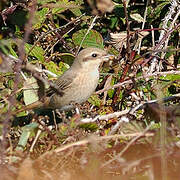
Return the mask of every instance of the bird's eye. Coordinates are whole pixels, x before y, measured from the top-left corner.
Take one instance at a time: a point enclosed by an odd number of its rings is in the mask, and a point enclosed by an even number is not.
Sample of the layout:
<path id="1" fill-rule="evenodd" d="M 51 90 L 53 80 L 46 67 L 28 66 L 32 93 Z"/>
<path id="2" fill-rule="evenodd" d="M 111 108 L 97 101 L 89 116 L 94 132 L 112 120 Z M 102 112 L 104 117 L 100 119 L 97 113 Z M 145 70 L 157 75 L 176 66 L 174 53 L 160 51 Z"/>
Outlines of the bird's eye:
<path id="1" fill-rule="evenodd" d="M 97 55 L 98 54 L 94 53 L 93 52 L 92 57 L 97 57 Z"/>

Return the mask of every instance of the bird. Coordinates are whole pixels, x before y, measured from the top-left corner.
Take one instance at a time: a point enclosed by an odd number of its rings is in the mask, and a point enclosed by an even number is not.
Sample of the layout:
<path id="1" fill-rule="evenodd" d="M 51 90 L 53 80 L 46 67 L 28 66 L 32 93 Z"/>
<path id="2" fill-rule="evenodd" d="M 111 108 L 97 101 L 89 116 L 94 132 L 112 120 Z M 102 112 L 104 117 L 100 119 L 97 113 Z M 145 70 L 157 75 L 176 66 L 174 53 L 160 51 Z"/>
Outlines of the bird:
<path id="1" fill-rule="evenodd" d="M 51 110 L 57 109 L 61 111 L 67 111 L 74 108 L 75 104 L 81 104 L 84 102 L 92 95 L 96 88 L 98 84 L 99 78 L 99 67 L 102 62 L 106 62 L 110 59 L 114 59 L 114 55 L 110 54 L 109 54 L 104 50 L 99 48 L 93 47 L 89 47 L 80 51 L 78 55 L 76 57 L 72 65 L 68 70 L 64 72 L 64 74 L 59 77 L 54 82 L 59 91 L 64 93 L 59 94 L 54 88 L 50 88 L 46 90 L 45 96 L 43 99 L 43 101 L 39 100 L 33 103 L 28 105 L 21 109 L 19 110 L 22 111 L 34 109 L 53 109 Z"/>

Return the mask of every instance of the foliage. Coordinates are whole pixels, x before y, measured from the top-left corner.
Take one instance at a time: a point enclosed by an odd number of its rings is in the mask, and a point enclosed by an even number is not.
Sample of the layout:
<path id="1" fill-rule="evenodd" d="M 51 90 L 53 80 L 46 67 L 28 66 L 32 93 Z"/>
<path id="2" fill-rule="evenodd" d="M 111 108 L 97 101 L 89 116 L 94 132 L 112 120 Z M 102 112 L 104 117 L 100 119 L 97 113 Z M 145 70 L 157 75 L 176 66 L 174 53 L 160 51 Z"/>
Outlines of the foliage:
<path id="1" fill-rule="evenodd" d="M 157 173 L 153 169 L 156 163 L 153 158 L 158 158 L 158 162 L 162 163 L 162 157 L 167 157 L 166 148 L 179 142 L 179 109 L 180 75 L 179 71 L 180 65 L 179 46 L 180 23 L 178 18 L 180 13 L 178 0 L 137 1 L 105 0 L 42 0 L 18 1 L 2 0 L 0 4 L 0 77 L 0 104 L 1 108 L 0 129 L 2 138 L 0 155 L 12 158 L 14 162 L 19 162 L 19 171 L 13 174 L 18 174 L 18 179 L 22 179 L 26 175 L 20 173 L 30 168 L 38 179 L 41 173 L 44 180 L 47 171 L 48 163 L 43 160 L 43 153 L 47 152 L 50 166 L 53 161 L 54 165 L 47 174 L 59 178 L 59 172 L 70 174 L 70 180 L 74 173 L 81 172 L 83 177 L 90 179 L 102 179 L 99 172 L 103 172 L 104 179 L 109 178 L 108 173 L 110 169 L 113 175 L 123 178 L 123 172 L 128 171 L 126 179 L 149 178 L 148 174 L 151 170 L 156 175 Z M 25 105 L 33 103 L 39 98 L 43 101 L 45 89 L 58 76 L 63 74 L 72 64 L 80 48 L 93 47 L 104 49 L 116 56 L 113 62 L 104 64 L 101 68 L 101 74 L 96 92 L 83 105 L 77 105 L 80 110 L 80 115 L 76 112 L 57 113 L 36 110 L 35 114 L 17 113 L 17 109 L 21 110 Z M 179 164 L 178 158 L 171 157 L 172 161 L 168 164 L 173 170 L 178 172 Z M 139 156 L 138 152 L 147 148 L 153 151 Z M 41 161 L 45 166 L 39 167 L 39 172 L 32 168 L 34 163 L 38 167 Z M 142 167 L 144 157 L 148 168 Z M 171 152 L 179 151 L 179 147 L 176 149 L 171 146 Z M 34 161 L 26 158 L 29 152 L 31 157 Z M 28 164 L 31 168 L 23 167 L 23 163 Z M 135 170 L 134 166 L 140 166 L 139 170 Z M 12 174 L 4 172 L 5 180 L 8 174 Z M 49 150 L 53 150 L 54 159 Z M 23 155 L 17 155 L 19 150 Z M 63 164 L 56 159 L 62 159 Z M 24 156 L 26 160 L 21 164 Z M 167 172 L 166 168 L 161 172 Z M 135 149 L 133 154 L 130 150 Z M 14 114 L 19 116 L 14 118 Z M 146 161 L 149 157 L 150 161 Z M 92 170 L 90 173 L 88 168 Z M 160 155 L 159 146 L 161 151 Z"/>

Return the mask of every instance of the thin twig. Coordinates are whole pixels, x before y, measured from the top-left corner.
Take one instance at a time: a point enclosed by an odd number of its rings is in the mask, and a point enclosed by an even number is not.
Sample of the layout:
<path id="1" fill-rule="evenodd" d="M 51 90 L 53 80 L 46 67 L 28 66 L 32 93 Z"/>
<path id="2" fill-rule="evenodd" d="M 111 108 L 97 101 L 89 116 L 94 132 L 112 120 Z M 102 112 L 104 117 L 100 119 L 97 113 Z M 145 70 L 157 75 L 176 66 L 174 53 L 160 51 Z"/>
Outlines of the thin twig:
<path id="1" fill-rule="evenodd" d="M 38 130 L 32 144 L 30 148 L 29 152 L 33 152 L 34 147 L 42 131 L 43 130 L 39 129 Z"/>
<path id="2" fill-rule="evenodd" d="M 154 49 L 159 49 L 166 48 L 168 44 L 170 35 L 173 31 L 174 30 L 176 29 L 178 25 L 174 28 L 174 25 L 178 17 L 180 12 L 179 5 L 179 1 L 177 0 L 172 0 L 170 4 L 169 10 L 168 11 L 163 20 L 162 27 L 164 29 L 169 30 L 168 32 L 162 31 L 160 32 L 159 41 L 159 42 Z M 162 53 L 161 56 L 162 60 L 164 58 L 165 54 L 166 53 Z M 172 20 L 173 18 L 173 22 Z"/>
<path id="3" fill-rule="evenodd" d="M 92 29 L 95 24 L 95 22 L 98 17 L 97 14 L 93 19 L 93 20 L 88 29 L 81 42 L 79 46 L 78 50 L 76 54 L 78 54 L 78 52 L 79 52 L 84 41 L 86 37 L 89 33 L 91 29 Z"/>
<path id="4" fill-rule="evenodd" d="M 85 118 L 80 121 L 83 123 L 96 122 L 97 120 L 101 121 L 99 120 L 109 120 L 109 119 L 118 117 L 126 114 L 130 112 L 129 111 L 131 110 L 127 109 L 123 111 L 120 111 L 104 115 L 99 115 L 94 118 Z"/>
<path id="5" fill-rule="evenodd" d="M 151 25 L 152 33 L 152 47 L 156 46 L 155 45 L 155 38 L 154 34 L 153 25 Z"/>
<path id="6" fill-rule="evenodd" d="M 134 133 L 130 134 L 125 134 L 121 135 L 117 134 L 116 135 L 112 135 L 97 137 L 88 138 L 80 141 L 65 145 L 54 150 L 49 152 L 47 152 L 40 156 L 36 161 L 40 161 L 38 160 L 42 159 L 48 155 L 52 153 L 59 153 L 63 151 L 65 151 L 71 148 L 79 146 L 83 146 L 88 144 L 92 142 L 93 141 L 101 142 L 102 141 L 107 140 L 120 138 L 135 137 L 142 137 L 140 136 L 150 137 L 154 136 L 154 133 L 143 133 L 145 134 L 139 133 Z"/>
<path id="7" fill-rule="evenodd" d="M 158 102 L 163 102 L 163 103 L 174 100 L 178 98 L 180 98 L 180 93 L 176 93 L 178 94 L 175 94 L 171 96 L 158 99 L 152 100 L 138 104 L 136 107 L 132 108 L 129 112 L 130 114 L 134 114 L 134 112 L 145 107 L 145 105 L 157 102 L 160 103 Z"/>
<path id="8" fill-rule="evenodd" d="M 1 157 L 3 161 L 3 155 L 5 151 L 5 149 L 4 151 L 5 145 L 6 135 L 8 131 L 10 119 L 12 115 L 12 113 L 11 112 L 13 107 L 15 106 L 16 102 L 15 96 L 18 89 L 18 88 L 20 81 L 20 74 L 23 62 L 24 60 L 25 62 L 25 56 L 24 45 L 27 41 L 31 32 L 31 28 L 32 22 L 36 9 L 36 0 L 34 0 L 33 2 L 32 0 L 32 5 L 29 11 L 29 15 L 30 13 L 31 15 L 28 21 L 28 22 L 25 27 L 26 29 L 23 41 L 22 40 L 18 47 L 19 55 L 19 62 L 18 60 L 14 67 L 15 78 L 14 79 L 14 85 L 13 90 L 9 97 L 8 96 L 9 105 L 8 110 L 3 116 L 3 126 L 2 133 L 3 139 L 1 142 Z"/>
<path id="9" fill-rule="evenodd" d="M 99 115 L 94 118 L 85 118 L 79 121 L 82 123 L 90 123 L 103 120 L 109 121 L 108 120 L 113 118 L 117 118 L 124 115 L 129 114 L 134 114 L 134 112 L 145 107 L 146 103 L 147 104 L 158 102 L 162 102 L 164 103 L 169 101 L 172 100 L 179 98 L 180 98 L 180 93 L 167 97 L 158 99 L 157 99 L 144 102 L 132 108 L 127 109 L 123 111 L 119 111 L 104 115 Z"/>
<path id="10" fill-rule="evenodd" d="M 147 78 L 151 77 L 162 76 L 168 75 L 171 74 L 180 74 L 180 71 L 176 71 L 172 70 L 173 71 L 159 72 L 155 72 L 151 74 L 147 74 L 133 79 L 133 80 L 130 79 L 126 81 L 122 82 L 116 84 L 111 87 L 108 87 L 98 91 L 96 91 L 96 94 L 100 94 L 104 92 L 109 90 L 110 89 L 114 89 L 119 87 L 122 86 L 133 83 L 136 81 Z"/>
<path id="11" fill-rule="evenodd" d="M 180 27 L 180 23 L 178 24 L 174 27 L 174 28 L 169 30 L 160 41 L 155 47 L 154 50 L 156 50 L 160 48 L 168 37 L 170 36 L 170 34 Z"/>
<path id="12" fill-rule="evenodd" d="M 149 0 L 147 0 L 146 4 L 146 8 L 145 9 L 143 21 L 141 29 L 143 30 L 145 25 L 147 14 L 147 12 Z M 140 54 L 141 45 L 142 41 L 142 39 L 140 39 L 138 50 L 138 54 Z"/>
<path id="13" fill-rule="evenodd" d="M 49 50 L 49 52 L 62 40 L 64 36 L 65 36 L 75 29 L 75 27 L 73 27 L 61 37 L 59 37 L 61 38 L 57 40 L 52 46 Z"/>
<path id="14" fill-rule="evenodd" d="M 127 6 L 127 2 L 129 1 L 123 0 L 124 11 L 125 15 L 126 23 L 127 37 L 126 41 L 127 39 L 126 43 L 127 41 L 126 45 L 127 43 L 127 52 L 128 56 L 127 59 L 130 60 L 130 52 L 131 54 L 130 47 L 130 29 L 128 17 Z"/>
<path id="15" fill-rule="evenodd" d="M 92 140 L 93 138 L 93 141 L 100 141 L 112 139 L 122 138 L 133 137 L 138 137 L 138 138 L 142 136 L 146 136 L 147 137 L 155 135 L 153 133 L 149 133 L 145 134 L 147 133 L 145 132 L 141 133 L 136 133 L 128 134 L 118 135 L 120 134 L 106 136 L 96 137 L 90 138 L 83 140 L 73 143 L 66 145 L 63 147 L 58 148 L 54 150 L 57 153 L 61 152 L 70 148 L 77 146 L 85 145 L 92 142 Z"/>
<path id="16" fill-rule="evenodd" d="M 43 33 L 42 34 L 37 40 L 34 44 L 29 51 L 27 55 L 28 56 L 31 52 L 41 39 L 42 39 L 47 35 L 53 32 L 55 32 L 61 30 L 61 29 L 66 27 L 71 24 L 76 23 L 79 21 L 80 21 L 81 17 L 85 15 L 85 13 L 75 19 L 62 26 L 48 31 L 49 32 Z"/>
<path id="17" fill-rule="evenodd" d="M 139 133 L 139 135 L 132 139 L 121 152 L 111 159 L 102 165 L 101 168 L 102 168 L 108 165 L 114 161 L 118 159 L 123 155 L 126 150 L 127 152 L 127 150 L 136 140 L 145 135 L 148 130 L 150 129 L 151 125 L 150 123 L 149 127 L 148 125 L 145 130 L 141 133 Z"/>

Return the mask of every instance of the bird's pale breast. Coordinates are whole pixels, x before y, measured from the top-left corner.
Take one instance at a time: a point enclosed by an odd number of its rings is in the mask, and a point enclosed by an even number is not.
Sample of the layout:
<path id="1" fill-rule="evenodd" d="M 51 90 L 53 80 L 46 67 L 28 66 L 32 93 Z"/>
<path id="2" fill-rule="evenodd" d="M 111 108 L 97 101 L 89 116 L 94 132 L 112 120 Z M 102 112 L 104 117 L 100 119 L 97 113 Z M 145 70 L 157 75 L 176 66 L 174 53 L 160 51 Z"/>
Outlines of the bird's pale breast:
<path id="1" fill-rule="evenodd" d="M 89 72 L 83 72 L 83 70 L 80 74 L 80 71 L 77 76 L 74 79 L 70 86 L 65 91 L 63 96 L 61 97 L 57 95 L 58 94 L 53 95 L 51 102 L 53 102 L 53 104 L 51 104 L 53 107 L 54 108 L 66 110 L 68 107 L 66 109 L 66 106 L 73 102 L 76 103 L 81 103 L 87 100 L 92 94 L 95 90 L 97 86 L 99 77 L 99 73 L 98 69 L 93 70 L 95 71 Z"/>

